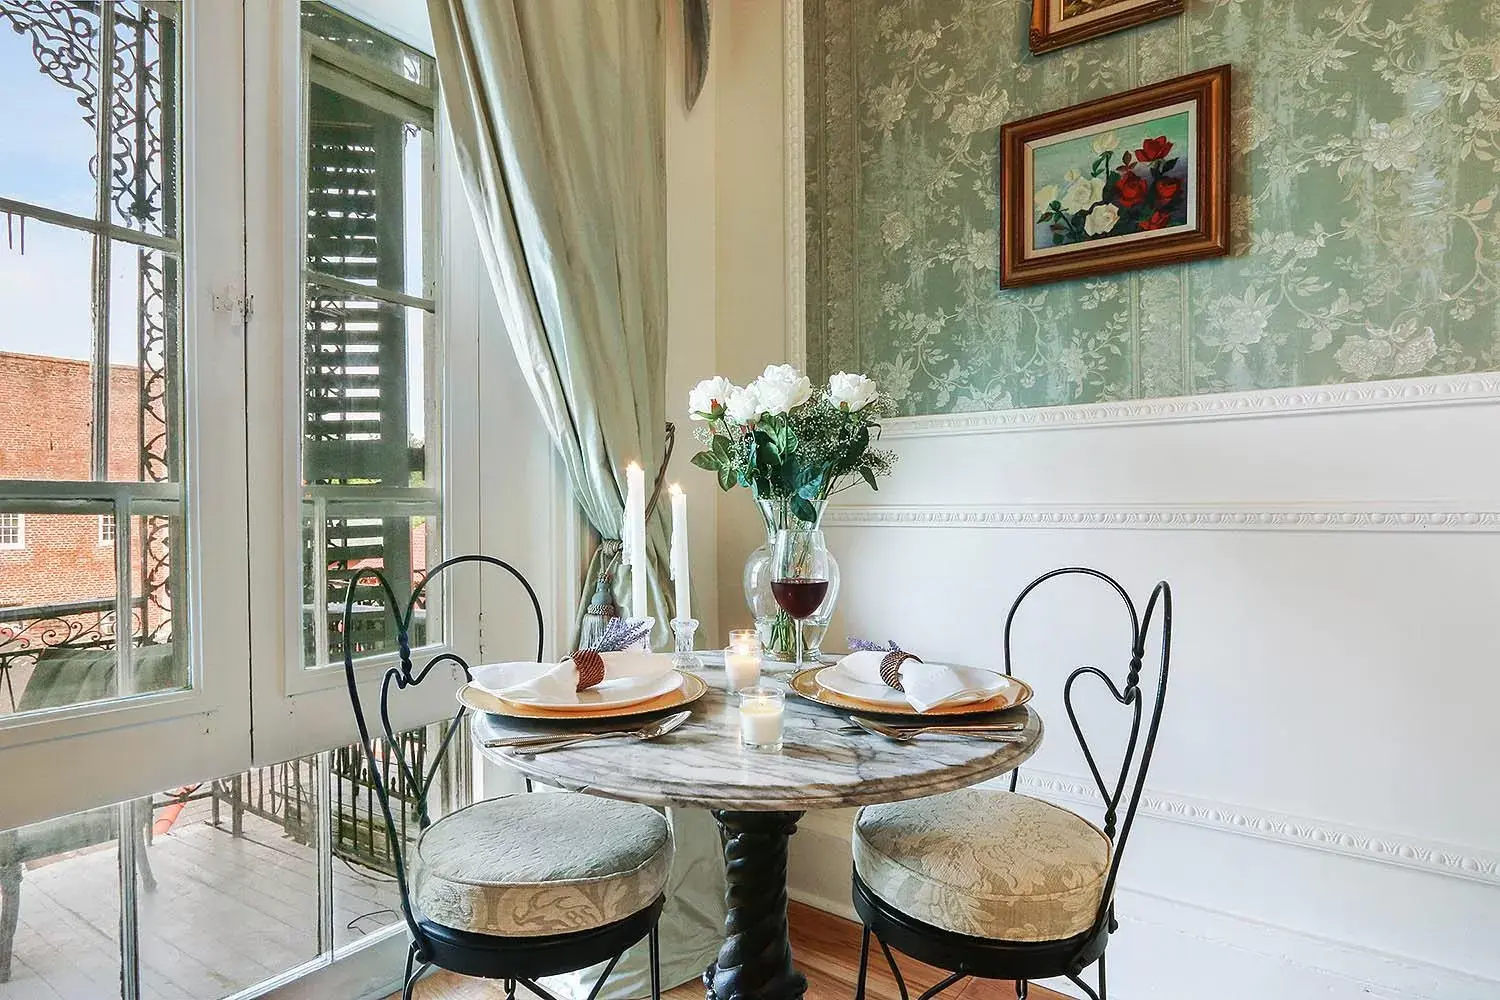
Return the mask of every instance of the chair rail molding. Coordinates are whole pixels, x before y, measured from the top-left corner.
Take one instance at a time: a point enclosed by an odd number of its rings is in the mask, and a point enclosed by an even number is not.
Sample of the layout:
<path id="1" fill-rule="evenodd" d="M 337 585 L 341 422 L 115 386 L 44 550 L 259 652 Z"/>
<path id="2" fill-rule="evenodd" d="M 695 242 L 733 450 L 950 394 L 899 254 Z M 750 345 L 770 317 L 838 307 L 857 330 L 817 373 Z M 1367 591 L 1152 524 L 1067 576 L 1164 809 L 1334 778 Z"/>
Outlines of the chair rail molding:
<path id="1" fill-rule="evenodd" d="M 1423 502 L 1368 504 L 1307 502 L 1284 504 L 1171 504 L 1049 503 L 1020 505 L 935 503 L 887 505 L 831 505 L 824 518 L 824 526 L 873 528 L 880 527 L 1043 529 L 1085 528 L 1151 530 L 1189 529 L 1206 530 L 1267 530 L 1329 532 L 1500 532 L 1500 510 L 1450 508 Z"/>
<path id="2" fill-rule="evenodd" d="M 1017 431 L 1196 422 L 1212 420 L 1257 418 L 1436 405 L 1458 405 L 1500 402 L 1500 373 L 1474 373 L 1331 385 L 1311 386 L 1187 396 L 889 418 L 883 425 L 885 439 L 972 435 Z"/>
<path id="3" fill-rule="evenodd" d="M 1316 819 L 1264 811 L 1226 803 L 1167 794 L 1146 792 L 1142 797 L 1139 815 L 1261 839 L 1500 887 L 1500 855 L 1474 847 L 1440 843 Z M 1018 789 L 1048 800 L 1102 807 L 1102 800 L 1088 779 L 1023 767 L 1019 780 Z"/>

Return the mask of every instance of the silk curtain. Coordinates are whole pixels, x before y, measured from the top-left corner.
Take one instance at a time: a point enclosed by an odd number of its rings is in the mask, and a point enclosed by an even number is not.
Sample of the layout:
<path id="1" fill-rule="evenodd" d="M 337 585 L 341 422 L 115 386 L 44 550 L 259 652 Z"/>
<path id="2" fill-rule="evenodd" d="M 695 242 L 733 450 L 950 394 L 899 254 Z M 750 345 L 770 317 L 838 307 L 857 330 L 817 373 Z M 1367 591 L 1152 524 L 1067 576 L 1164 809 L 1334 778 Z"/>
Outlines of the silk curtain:
<path id="1" fill-rule="evenodd" d="M 485 258 L 511 343 L 582 511 L 600 539 L 618 540 L 623 517 L 624 465 L 638 460 L 650 485 L 663 458 L 665 421 L 666 261 L 663 59 L 660 6 L 652 0 L 428 0 L 443 98 Z M 667 504 L 661 502 L 647 527 L 652 572 L 647 598 L 658 621 L 654 644 L 663 648 L 672 616 L 667 589 Z M 579 618 L 617 544 L 596 546 L 583 583 Z M 628 574 L 620 569 L 613 578 L 616 604 L 627 610 Z"/>

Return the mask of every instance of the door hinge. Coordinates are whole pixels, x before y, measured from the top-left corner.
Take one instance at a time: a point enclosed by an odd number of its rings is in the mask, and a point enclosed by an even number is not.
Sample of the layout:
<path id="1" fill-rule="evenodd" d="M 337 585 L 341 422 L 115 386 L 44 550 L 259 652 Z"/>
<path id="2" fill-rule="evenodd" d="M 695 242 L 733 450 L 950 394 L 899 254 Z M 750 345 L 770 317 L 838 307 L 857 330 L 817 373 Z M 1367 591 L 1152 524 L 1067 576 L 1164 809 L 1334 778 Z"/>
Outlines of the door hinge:
<path id="1" fill-rule="evenodd" d="M 213 300 L 213 308 L 215 312 L 228 313 L 245 323 L 249 322 L 253 315 L 254 306 L 253 299 L 253 294 L 240 295 L 236 289 L 227 289 L 223 292 L 215 293 Z"/>

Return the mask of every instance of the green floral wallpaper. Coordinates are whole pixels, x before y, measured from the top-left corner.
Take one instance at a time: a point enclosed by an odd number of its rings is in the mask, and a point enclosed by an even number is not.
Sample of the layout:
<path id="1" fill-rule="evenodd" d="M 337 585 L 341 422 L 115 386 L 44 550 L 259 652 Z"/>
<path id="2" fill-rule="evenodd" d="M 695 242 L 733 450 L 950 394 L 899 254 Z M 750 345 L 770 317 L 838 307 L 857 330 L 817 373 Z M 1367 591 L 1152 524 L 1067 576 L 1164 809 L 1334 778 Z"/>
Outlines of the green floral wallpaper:
<path id="1" fill-rule="evenodd" d="M 1030 0 L 807 0 L 809 359 L 815 377 L 842 369 L 868 372 L 893 394 L 903 414 L 923 414 L 1182 395 L 1496 369 L 1500 364 L 1496 317 L 1500 298 L 1500 0 L 1189 0 L 1186 15 L 1034 58 L 1026 50 Z M 1004 291 L 998 288 L 997 130 L 1000 123 L 1225 62 L 1233 64 L 1232 257 L 1099 279 Z"/>

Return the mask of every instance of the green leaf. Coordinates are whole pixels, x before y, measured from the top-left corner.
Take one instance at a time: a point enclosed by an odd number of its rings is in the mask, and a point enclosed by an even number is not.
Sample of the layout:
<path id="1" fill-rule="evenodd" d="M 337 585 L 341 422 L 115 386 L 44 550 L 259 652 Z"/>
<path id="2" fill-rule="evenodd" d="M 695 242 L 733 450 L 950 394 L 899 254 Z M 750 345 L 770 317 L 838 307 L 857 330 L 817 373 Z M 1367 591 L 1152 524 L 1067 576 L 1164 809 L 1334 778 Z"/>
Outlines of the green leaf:
<path id="1" fill-rule="evenodd" d="M 867 467 L 862 467 L 857 470 L 866 483 L 870 486 L 872 490 L 878 491 L 877 481 L 872 471 Z"/>
<path id="2" fill-rule="evenodd" d="M 694 455 L 691 460 L 691 464 L 699 468 L 711 471 L 717 471 L 721 464 L 711 451 L 703 451 Z"/>
<path id="3" fill-rule="evenodd" d="M 727 492 L 733 488 L 736 484 L 735 474 L 732 469 L 726 467 L 718 469 L 718 479 L 719 485 L 722 491 Z"/>
<path id="4" fill-rule="evenodd" d="M 715 435 L 711 442 L 711 449 L 714 456 L 721 464 L 730 461 L 732 453 L 732 443 L 728 437 L 721 435 Z"/>
<path id="5" fill-rule="evenodd" d="M 807 500 L 799 496 L 794 496 L 791 500 L 791 508 L 795 517 L 802 521 L 810 523 L 817 519 L 817 512 L 815 507 Z"/>

